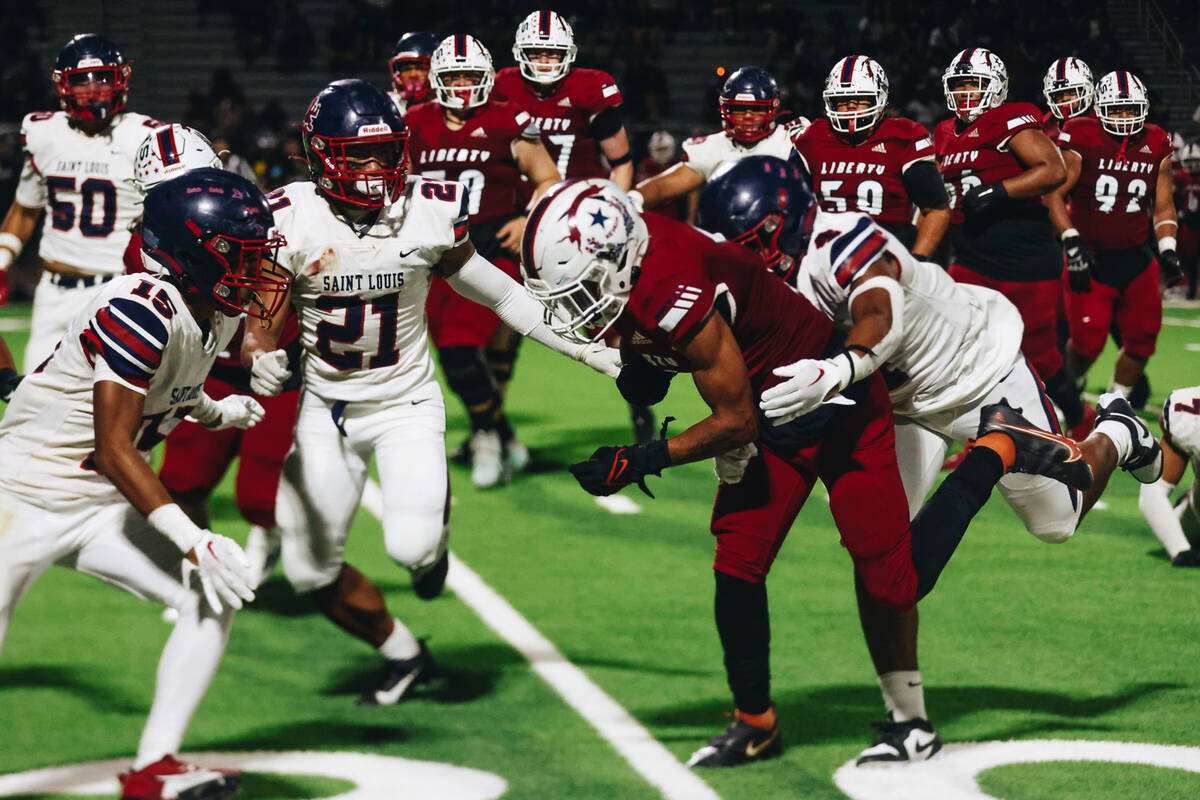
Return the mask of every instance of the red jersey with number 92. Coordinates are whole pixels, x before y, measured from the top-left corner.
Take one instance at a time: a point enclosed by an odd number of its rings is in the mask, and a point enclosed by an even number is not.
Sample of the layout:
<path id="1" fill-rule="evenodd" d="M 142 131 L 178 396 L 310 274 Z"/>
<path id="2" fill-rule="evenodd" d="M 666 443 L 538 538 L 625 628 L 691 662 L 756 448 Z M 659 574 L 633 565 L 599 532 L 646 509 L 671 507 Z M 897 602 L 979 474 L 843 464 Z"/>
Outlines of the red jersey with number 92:
<path id="1" fill-rule="evenodd" d="M 1094 251 L 1132 248 L 1146 243 L 1150 232 L 1149 218 L 1160 165 L 1173 152 L 1170 137 L 1158 126 L 1147 123 L 1141 132 L 1129 137 L 1117 137 L 1105 131 L 1096 117 L 1081 117 L 1067 120 L 1059 137 L 1059 147 L 1078 153 L 1082 161 L 1080 175 L 1068 198 L 1071 221 L 1078 230 L 1085 246 Z"/>

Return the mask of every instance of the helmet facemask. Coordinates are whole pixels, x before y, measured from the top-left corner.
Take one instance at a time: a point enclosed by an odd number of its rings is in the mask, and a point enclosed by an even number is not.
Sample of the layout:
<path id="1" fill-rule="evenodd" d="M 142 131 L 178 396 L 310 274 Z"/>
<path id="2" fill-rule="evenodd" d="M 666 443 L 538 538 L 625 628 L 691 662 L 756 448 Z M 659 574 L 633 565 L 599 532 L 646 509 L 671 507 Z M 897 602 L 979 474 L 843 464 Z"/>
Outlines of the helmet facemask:
<path id="1" fill-rule="evenodd" d="M 763 100 L 752 99 L 742 100 L 721 97 L 719 101 L 720 112 L 725 133 L 735 141 L 748 144 L 762 140 L 773 133 L 776 127 L 776 120 L 779 104 L 778 98 Z"/>
<path id="2" fill-rule="evenodd" d="M 569 72 L 576 56 L 577 49 L 574 43 L 568 46 L 545 43 L 540 43 L 534 46 L 523 47 L 514 44 L 513 55 L 519 66 L 522 77 L 531 82 L 546 86 L 552 85 L 563 79 Z"/>
<path id="3" fill-rule="evenodd" d="M 948 109 L 964 122 L 973 122 L 987 110 L 1000 104 L 998 81 L 994 76 L 979 72 L 967 72 L 943 76 L 943 83 Z"/>
<path id="4" fill-rule="evenodd" d="M 54 71 L 51 78 L 58 90 L 62 107 L 72 118 L 82 121 L 94 121 L 107 120 L 124 109 L 127 102 L 127 90 L 131 68 L 129 64 L 113 65 L 96 63 L 96 65 Z"/>
<path id="5" fill-rule="evenodd" d="M 1104 129 L 1115 136 L 1131 136 L 1142 130 L 1148 115 L 1148 102 L 1144 100 L 1124 99 L 1118 99 L 1111 101 L 1097 103 L 1096 112 Z M 1118 112 L 1120 116 L 1113 115 Z"/>
<path id="6" fill-rule="evenodd" d="M 362 208 L 381 208 L 399 198 L 407 172 L 407 131 L 393 132 L 386 125 L 366 126 L 357 137 L 332 138 L 311 134 L 305 141 L 313 177 L 324 194 L 337 201 Z M 385 129 L 377 134 L 368 129 L 376 127 Z"/>
<path id="7" fill-rule="evenodd" d="M 292 277 L 277 265 L 279 248 L 284 244 L 284 238 L 276 233 L 266 239 L 243 239 L 221 234 L 205 235 L 190 219 L 187 223 L 213 258 L 223 269 L 224 275 L 209 287 L 194 286 L 206 299 L 227 316 L 238 316 L 244 313 L 255 319 L 270 319 L 278 312 L 285 300 Z"/>
<path id="8" fill-rule="evenodd" d="M 425 100 L 430 92 L 431 86 L 429 74 L 430 68 L 430 57 L 402 53 L 390 60 L 389 65 L 393 86 L 398 95 L 408 103 L 416 103 Z"/>
<path id="9" fill-rule="evenodd" d="M 1090 84 L 1074 84 L 1044 92 L 1046 101 L 1053 116 L 1062 121 L 1084 114 L 1091 106 L 1094 90 Z"/>
<path id="10" fill-rule="evenodd" d="M 448 69 L 431 73 L 431 82 L 435 90 L 437 102 L 445 108 L 454 109 L 469 109 L 479 107 L 487 103 L 494 83 L 494 74 L 486 70 L 478 69 Z"/>
<path id="11" fill-rule="evenodd" d="M 599 259 L 591 261 L 578 278 L 565 286 L 555 287 L 537 278 L 527 277 L 525 281 L 531 296 L 546 306 L 546 324 L 557 334 L 576 343 L 592 343 L 603 337 L 628 303 L 629 289 L 618 290 L 610 263 Z"/>
<path id="12" fill-rule="evenodd" d="M 881 101 L 876 94 L 864 94 L 857 90 L 847 92 L 828 88 L 823 94 L 826 110 L 826 114 L 834 131 L 851 135 L 860 135 L 870 133 L 882 118 L 886 105 L 886 100 Z"/>

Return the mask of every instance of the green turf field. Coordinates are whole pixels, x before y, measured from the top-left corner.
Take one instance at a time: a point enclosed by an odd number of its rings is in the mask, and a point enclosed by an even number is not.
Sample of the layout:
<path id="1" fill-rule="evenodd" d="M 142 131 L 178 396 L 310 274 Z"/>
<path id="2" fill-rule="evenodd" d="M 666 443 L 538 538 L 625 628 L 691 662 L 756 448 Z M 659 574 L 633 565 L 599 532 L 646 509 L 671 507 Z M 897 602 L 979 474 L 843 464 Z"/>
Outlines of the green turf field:
<path id="1" fill-rule="evenodd" d="M 711 539 L 707 526 L 715 480 L 707 463 L 676 468 L 651 481 L 657 501 L 626 490 L 642 512 L 616 516 L 596 505 L 562 468 L 598 446 L 630 440 L 627 410 L 607 381 L 530 343 L 523 351 L 510 401 L 512 421 L 535 455 L 535 469 L 501 491 L 476 492 L 465 469 L 453 468 L 453 552 L 680 761 L 724 725 L 731 709 L 712 617 Z M 1118 473 L 1098 508 L 1069 543 L 1053 547 L 1029 536 L 999 499 L 984 508 L 922 611 L 921 659 L 930 717 L 948 744 L 1011 740 L 1083 740 L 1200 747 L 1200 573 L 1172 569 L 1138 513 L 1134 480 Z M 237 620 L 222 668 L 192 724 L 185 746 L 188 751 L 348 751 L 466 767 L 500 776 L 511 798 L 646 798 L 663 796 L 453 591 L 428 604 L 411 594 L 408 576 L 385 557 L 376 519 L 364 510 L 355 522 L 348 559 L 382 585 L 393 611 L 429 643 L 443 670 L 437 680 L 394 708 L 358 708 L 352 702 L 379 665 L 376 655 L 311 611 L 276 576 Z M 0 774 L 132 755 L 151 698 L 156 660 L 169 629 L 153 606 L 66 570 L 51 570 L 32 588 L 15 615 L 0 662 Z M 850 565 L 818 491 L 800 517 L 768 580 L 772 609 L 774 694 L 787 748 L 780 760 L 700 776 L 724 798 L 842 798 L 833 775 L 865 745 L 883 709 L 855 614 Z M 1057 744 L 1026 747 L 1041 764 L 998 764 L 979 772 L 981 790 L 1008 799 L 1200 797 L 1200 775 L 1183 769 L 1056 760 Z M 1168 324 L 1150 370 L 1156 404 L 1171 387 L 1200 383 L 1200 329 Z M 334 796 L 357 781 L 329 775 L 315 758 L 309 776 L 251 769 L 241 796 L 253 800 Z M 884 772 L 883 789 L 858 789 L 854 797 L 955 797 L 908 786 L 937 763 Z M 704 412 L 685 377 L 659 409 L 686 423 Z M 213 503 L 213 529 L 241 538 L 246 534 L 227 485 Z M 450 399 L 450 445 L 464 437 L 464 416 Z M 1092 372 L 1091 392 L 1104 387 L 1111 368 L 1111 350 Z M 6 328 L 5 337 L 19 355 L 26 335 Z M 1168 318 L 1198 320 L 1198 312 L 1170 309 Z M 427 796 L 399 787 L 378 797 Z M 22 309 L 11 309 L 3 319 L 18 325 Z M 1169 750 L 1194 765 L 1197 753 Z"/>

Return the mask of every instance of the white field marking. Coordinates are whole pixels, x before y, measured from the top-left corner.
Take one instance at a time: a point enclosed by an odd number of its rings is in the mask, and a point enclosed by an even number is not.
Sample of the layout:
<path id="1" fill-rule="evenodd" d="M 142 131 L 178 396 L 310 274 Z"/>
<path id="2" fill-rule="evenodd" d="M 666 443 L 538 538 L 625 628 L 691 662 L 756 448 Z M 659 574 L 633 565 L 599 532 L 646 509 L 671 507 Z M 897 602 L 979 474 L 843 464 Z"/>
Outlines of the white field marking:
<path id="1" fill-rule="evenodd" d="M 930 761 L 889 766 L 856 767 L 854 761 L 847 762 L 834 773 L 834 784 L 853 800 L 926 800 L 930 798 L 953 798 L 957 800 L 997 800 L 981 789 L 976 779 L 978 773 L 1000 766 L 1012 764 L 1066 761 L 1092 761 L 1139 764 L 1186 770 L 1200 773 L 1200 748 L 1180 746 L 1108 741 L 1071 740 L 1031 740 L 1027 741 L 999 741 L 948 745 Z"/>
<path id="2" fill-rule="evenodd" d="M 719 796 L 694 773 L 687 768 L 621 706 L 587 677 L 583 671 L 565 658 L 562 653 L 509 603 L 451 552 L 447 584 L 483 621 L 530 662 L 535 672 L 593 727 L 647 782 L 654 786 L 669 800 L 719 800 Z M 378 518 L 382 513 L 382 490 L 376 481 L 369 479 L 364 488 L 362 505 Z"/>
<path id="3" fill-rule="evenodd" d="M 1185 346 L 1185 350 L 1192 352 L 1200 352 L 1200 343 L 1187 343 Z"/>
<path id="4" fill-rule="evenodd" d="M 26 331 L 30 329 L 30 319 L 22 317 L 0 317 L 0 332 L 7 332 Z"/>
<path id="5" fill-rule="evenodd" d="M 242 753 L 183 753 L 185 761 L 205 767 L 289 775 L 311 775 L 343 779 L 355 784 L 355 788 L 321 800 L 376 800 L 393 797 L 435 797 L 439 800 L 491 800 L 502 796 L 509 786 L 505 780 L 491 773 L 448 764 L 353 752 L 263 752 Z M 40 769 L 0 776 L 0 797 L 36 794 L 115 795 L 120 791 L 116 775 L 131 768 L 127 758 Z"/>
<path id="6" fill-rule="evenodd" d="M 594 499 L 597 505 L 613 514 L 636 514 L 641 512 L 641 506 L 631 499 L 623 495 L 618 494 L 614 494 L 604 497 L 595 497 Z"/>
<path id="7" fill-rule="evenodd" d="M 1167 325 L 1185 327 L 1200 327 L 1200 318 L 1195 319 L 1189 318 L 1183 318 L 1164 316 L 1163 319 L 1163 324 Z"/>

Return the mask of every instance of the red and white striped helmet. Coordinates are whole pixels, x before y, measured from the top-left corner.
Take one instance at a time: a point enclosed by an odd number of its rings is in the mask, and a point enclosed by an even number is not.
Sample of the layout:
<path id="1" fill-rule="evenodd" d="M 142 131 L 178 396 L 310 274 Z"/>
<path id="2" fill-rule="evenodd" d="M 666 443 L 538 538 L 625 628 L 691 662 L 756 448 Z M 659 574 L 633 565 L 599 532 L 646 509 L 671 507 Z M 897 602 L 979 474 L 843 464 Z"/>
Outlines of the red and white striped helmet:
<path id="1" fill-rule="evenodd" d="M 522 243 L 522 270 L 528 293 L 547 308 L 548 325 L 557 333 L 579 343 L 599 340 L 624 309 L 633 286 L 634 275 L 647 249 L 650 238 L 645 224 L 625 192 L 608 179 L 573 179 L 558 184 L 541 198 L 529 215 Z"/>
<path id="2" fill-rule="evenodd" d="M 429 79 L 438 103 L 444 107 L 456 109 L 474 108 L 484 105 L 487 101 L 494 85 L 495 71 L 489 51 L 478 39 L 470 35 L 456 34 L 447 37 L 441 41 L 431 57 Z M 450 74 L 472 73 L 478 76 L 475 84 L 452 86 L 447 84 L 446 79 Z"/>
<path id="3" fill-rule="evenodd" d="M 1064 57 L 1056 60 L 1048 69 L 1043 79 L 1043 95 L 1051 113 L 1059 120 L 1065 120 L 1086 113 L 1091 106 L 1095 91 L 1092 72 L 1086 63 L 1075 57 Z M 1072 91 L 1076 92 L 1072 98 L 1061 98 L 1061 93 Z"/>
<path id="4" fill-rule="evenodd" d="M 208 139 L 195 129 L 173 122 L 154 129 L 145 137 L 137 152 L 134 167 L 134 181 L 143 194 L 160 183 L 189 170 L 204 167 L 223 168 L 222 163 Z"/>
<path id="5" fill-rule="evenodd" d="M 968 48 L 959 52 L 952 60 L 943 75 L 943 87 L 948 109 L 964 122 L 972 122 L 989 109 L 999 106 L 1007 98 L 1008 80 L 1006 67 L 1000 57 L 985 48 Z M 978 88 L 966 88 L 961 85 L 965 78 L 978 80 Z"/>
<path id="6" fill-rule="evenodd" d="M 884 114 L 888 100 L 889 86 L 886 74 L 878 62 L 864 55 L 852 55 L 843 58 L 836 63 L 828 75 L 822 95 L 829 121 L 834 130 L 850 134 L 867 132 L 876 126 Z M 869 98 L 873 101 L 869 108 L 861 110 L 838 111 L 836 107 L 838 99 Z"/>
<path id="7" fill-rule="evenodd" d="M 561 15 L 548 9 L 541 9 L 530 14 L 521 22 L 517 30 L 512 52 L 523 78 L 534 83 L 549 85 L 556 83 L 567 75 L 571 68 L 577 53 L 572 27 Z M 528 55 L 529 50 L 536 51 L 552 50 L 561 52 L 561 59 L 557 64 L 533 62 Z"/>
<path id="8" fill-rule="evenodd" d="M 1103 76 L 1098 85 L 1096 95 L 1096 114 L 1105 130 L 1116 136 L 1127 136 L 1135 134 L 1142 129 L 1148 116 L 1149 104 L 1146 87 L 1142 81 L 1132 73 L 1124 70 L 1115 70 Z M 1132 116 L 1113 117 L 1113 111 L 1131 108 L 1135 111 Z"/>

